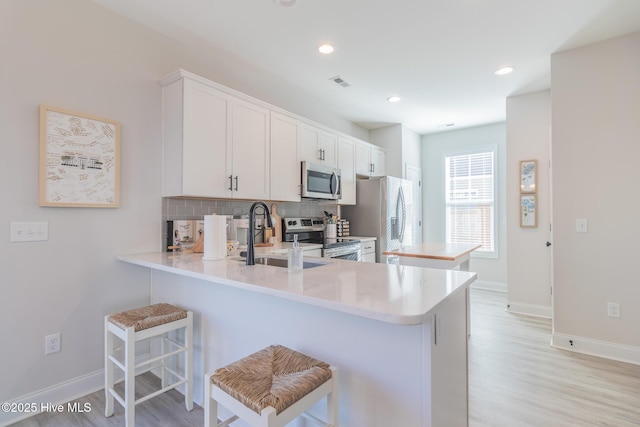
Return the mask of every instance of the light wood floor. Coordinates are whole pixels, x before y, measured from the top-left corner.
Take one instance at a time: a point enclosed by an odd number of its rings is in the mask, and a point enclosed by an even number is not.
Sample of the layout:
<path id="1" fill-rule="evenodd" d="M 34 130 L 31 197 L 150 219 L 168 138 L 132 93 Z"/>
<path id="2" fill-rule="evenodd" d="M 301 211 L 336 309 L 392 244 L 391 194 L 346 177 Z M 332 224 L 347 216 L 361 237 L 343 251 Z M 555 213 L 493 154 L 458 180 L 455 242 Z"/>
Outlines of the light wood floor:
<path id="1" fill-rule="evenodd" d="M 506 297 L 504 293 L 476 290 L 471 290 L 472 332 L 469 351 L 470 427 L 493 427 L 512 426 L 525 427 L 640 426 L 640 366 L 617 362 L 556 349 L 550 347 L 551 320 L 510 314 L 506 310 Z"/>
<path id="2" fill-rule="evenodd" d="M 184 396 L 176 390 L 171 390 L 135 406 L 135 413 L 136 427 L 165 427 L 202 426 L 204 421 L 204 410 L 195 403 L 192 411 L 187 411 L 184 404 Z M 55 427 L 70 427 L 74 426 L 93 427 L 124 427 L 125 423 L 123 407 L 114 401 L 114 415 L 108 418 L 104 416 L 104 389 L 76 400 L 81 406 L 88 402 L 91 406 L 91 411 L 83 413 L 70 413 L 66 411 L 58 414 L 48 413 L 42 413 L 11 425 L 11 427 L 38 427 L 42 426 Z M 149 372 L 136 377 L 136 397 L 160 389 L 160 379 Z M 120 394 L 124 395 L 121 384 L 115 385 Z"/>
<path id="3" fill-rule="evenodd" d="M 472 289 L 472 333 L 469 353 L 470 427 L 562 427 L 609 426 L 613 427 L 640 426 L 640 366 L 611 361 L 550 348 L 551 324 L 549 320 L 506 313 L 506 294 Z M 204 417 L 202 408 L 195 405 L 192 412 L 185 411 L 183 396 L 176 391 L 169 391 L 136 407 L 136 426 L 165 427 L 202 426 Z M 123 409 L 116 403 L 114 417 L 104 418 L 104 393 L 100 391 L 77 400 L 81 404 L 90 403 L 93 411 L 83 414 L 41 414 L 13 425 L 17 427 L 51 426 L 125 426 Z M 142 390 L 157 387 L 157 379 L 151 375 L 138 377 L 137 387 Z"/>

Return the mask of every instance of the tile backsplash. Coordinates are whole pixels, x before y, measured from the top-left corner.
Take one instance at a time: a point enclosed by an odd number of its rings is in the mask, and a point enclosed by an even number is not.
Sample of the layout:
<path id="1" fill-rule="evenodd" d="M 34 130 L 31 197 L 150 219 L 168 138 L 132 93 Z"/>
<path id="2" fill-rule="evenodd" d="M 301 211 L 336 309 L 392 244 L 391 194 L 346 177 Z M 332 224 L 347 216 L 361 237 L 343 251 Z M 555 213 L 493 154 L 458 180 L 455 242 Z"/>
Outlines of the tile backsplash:
<path id="1" fill-rule="evenodd" d="M 175 198 L 163 198 L 162 209 L 162 243 L 166 242 L 166 221 L 187 219 L 202 219 L 204 215 L 218 214 L 219 215 L 232 215 L 236 217 L 240 217 L 244 215 L 248 215 L 252 201 L 199 199 Z M 318 201 L 309 200 L 300 202 L 276 202 L 264 201 L 269 207 L 276 205 L 278 215 L 282 217 L 324 217 L 324 210 L 337 215 L 337 207 L 329 205 L 320 205 Z"/>

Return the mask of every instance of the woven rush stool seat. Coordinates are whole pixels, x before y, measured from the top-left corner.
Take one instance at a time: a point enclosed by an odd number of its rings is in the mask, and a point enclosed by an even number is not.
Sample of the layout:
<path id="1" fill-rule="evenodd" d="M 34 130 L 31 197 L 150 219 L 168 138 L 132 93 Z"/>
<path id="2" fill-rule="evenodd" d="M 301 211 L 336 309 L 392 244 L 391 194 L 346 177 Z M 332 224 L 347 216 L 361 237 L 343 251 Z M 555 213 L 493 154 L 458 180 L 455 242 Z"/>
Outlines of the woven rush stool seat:
<path id="1" fill-rule="evenodd" d="M 160 303 L 147 306 L 109 315 L 108 319 L 123 330 L 132 326 L 135 332 L 179 320 L 187 317 L 187 311 L 167 303 Z"/>
<path id="2" fill-rule="evenodd" d="M 301 415 L 328 426 L 338 427 L 338 394 L 337 369 L 326 363 L 280 345 L 273 345 L 219 369 L 205 376 L 205 424 L 211 427 L 215 426 L 220 427 L 225 426 L 239 418 L 256 427 L 263 426 L 267 427 L 282 426 Z M 304 412 L 325 396 L 327 397 L 327 423 Z M 236 414 L 219 425 L 217 420 L 217 402 Z"/>
<path id="3" fill-rule="evenodd" d="M 114 398 L 125 408 L 125 426 L 135 426 L 135 405 L 184 384 L 185 405 L 187 410 L 193 410 L 193 380 L 192 349 L 193 313 L 167 303 L 159 303 L 105 316 L 105 416 L 112 416 L 114 409 Z M 155 369 L 160 368 L 161 389 L 135 400 L 135 375 Z M 135 346 L 137 342 L 156 338 L 160 341 L 160 354 L 135 364 Z M 124 398 L 114 390 L 114 366 L 124 371 Z M 184 370 L 181 374 L 177 368 L 178 356 L 184 352 Z M 121 340 L 123 344 L 120 348 L 114 348 L 114 338 Z M 177 337 L 179 330 L 184 330 L 184 337 L 180 342 Z M 116 356 L 122 350 L 122 357 Z M 142 370 L 138 369 L 144 366 L 147 367 Z"/>

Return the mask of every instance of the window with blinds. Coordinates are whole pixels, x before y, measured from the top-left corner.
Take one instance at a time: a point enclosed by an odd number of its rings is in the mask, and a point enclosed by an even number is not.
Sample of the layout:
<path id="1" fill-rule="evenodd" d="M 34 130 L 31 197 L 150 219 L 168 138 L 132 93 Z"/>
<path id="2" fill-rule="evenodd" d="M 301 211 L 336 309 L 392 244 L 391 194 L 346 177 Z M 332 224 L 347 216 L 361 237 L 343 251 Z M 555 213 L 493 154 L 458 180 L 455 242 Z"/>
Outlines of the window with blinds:
<path id="1" fill-rule="evenodd" d="M 489 255 L 495 255 L 495 173 L 494 150 L 452 155 L 445 157 L 446 237 L 447 243 L 470 243 L 483 245 L 474 253 Z"/>

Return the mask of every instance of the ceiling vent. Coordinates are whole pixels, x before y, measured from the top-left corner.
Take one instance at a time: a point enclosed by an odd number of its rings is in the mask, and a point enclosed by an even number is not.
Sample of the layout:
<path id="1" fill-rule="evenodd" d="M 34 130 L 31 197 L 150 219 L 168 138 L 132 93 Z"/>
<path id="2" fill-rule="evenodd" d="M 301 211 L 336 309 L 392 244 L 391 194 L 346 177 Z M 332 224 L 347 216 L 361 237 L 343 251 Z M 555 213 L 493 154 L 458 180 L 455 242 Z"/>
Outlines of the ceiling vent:
<path id="1" fill-rule="evenodd" d="M 336 76 L 329 79 L 330 80 L 334 81 L 337 84 L 345 88 L 350 86 L 350 84 L 342 79 L 340 76 Z"/>

